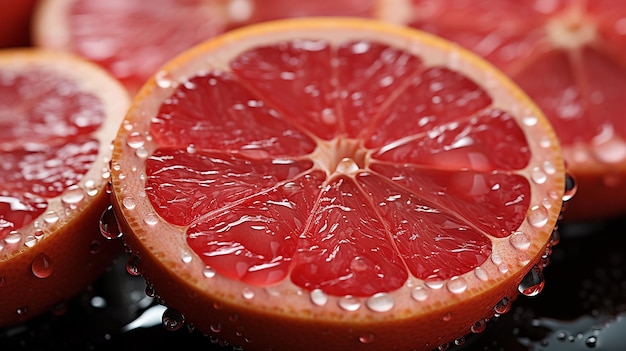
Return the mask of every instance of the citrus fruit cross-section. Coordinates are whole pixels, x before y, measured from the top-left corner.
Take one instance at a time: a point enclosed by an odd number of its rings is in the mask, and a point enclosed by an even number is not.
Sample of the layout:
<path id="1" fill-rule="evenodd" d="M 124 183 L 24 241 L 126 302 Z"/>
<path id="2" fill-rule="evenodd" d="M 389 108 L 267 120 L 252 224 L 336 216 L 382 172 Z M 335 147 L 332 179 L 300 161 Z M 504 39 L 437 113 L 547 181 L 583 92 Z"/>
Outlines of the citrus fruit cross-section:
<path id="1" fill-rule="evenodd" d="M 66 302 L 73 298 L 99 276 L 121 250 L 121 242 L 105 241 L 97 224 L 101 213 L 109 204 L 109 197 L 105 190 L 109 175 L 109 164 L 113 139 L 129 105 L 129 97 L 121 84 L 100 67 L 79 57 L 69 54 L 28 48 L 22 49 L 6 49 L 0 53 L 0 195 L 0 327 L 24 321 L 47 311 L 61 312 L 67 307 Z"/>
<path id="2" fill-rule="evenodd" d="M 249 350 L 350 350 L 433 349 L 482 328 L 494 315 L 504 313 L 519 294 L 536 295 L 544 284 L 541 275 L 563 201 L 567 198 L 565 169 L 556 136 L 539 109 L 516 85 L 484 60 L 451 43 L 425 33 L 372 20 L 349 18 L 313 18 L 276 21 L 235 30 L 196 46 L 170 61 L 145 84 L 134 99 L 116 139 L 111 163 L 112 200 L 134 272 L 144 276 L 150 288 L 178 317 L 178 325 L 185 323 L 222 341 Z"/>

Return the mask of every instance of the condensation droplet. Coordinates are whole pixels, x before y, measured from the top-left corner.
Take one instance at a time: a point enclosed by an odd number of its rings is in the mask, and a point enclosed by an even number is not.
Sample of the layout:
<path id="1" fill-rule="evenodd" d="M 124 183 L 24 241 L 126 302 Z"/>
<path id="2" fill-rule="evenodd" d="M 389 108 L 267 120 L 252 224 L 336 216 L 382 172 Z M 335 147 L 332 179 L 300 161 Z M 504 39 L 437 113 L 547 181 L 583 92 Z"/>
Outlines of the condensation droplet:
<path id="1" fill-rule="evenodd" d="M 33 260 L 31 264 L 31 270 L 34 276 L 38 278 L 46 278 L 50 276 L 53 272 L 52 262 L 48 256 L 43 253 L 38 254 Z"/>
<path id="2" fill-rule="evenodd" d="M 74 205 L 79 203 L 83 200 L 85 196 L 85 192 L 79 187 L 75 185 L 70 187 L 63 193 L 63 194 L 61 199 L 63 203 L 70 205 Z"/>
<path id="3" fill-rule="evenodd" d="M 467 283 L 465 279 L 461 277 L 452 277 L 446 284 L 448 290 L 453 293 L 456 294 L 460 294 L 466 291 L 467 287 Z"/>
<path id="4" fill-rule="evenodd" d="M 4 239 L 5 243 L 10 245 L 19 243 L 22 239 L 22 235 L 20 232 L 16 231 L 11 231 Z"/>
<path id="5" fill-rule="evenodd" d="M 145 142 L 146 139 L 144 134 L 134 131 L 136 132 L 131 132 L 128 136 L 126 140 L 127 145 L 132 148 L 135 149 L 139 148 L 143 146 L 144 146 Z"/>
<path id="6" fill-rule="evenodd" d="M 139 268 L 140 258 L 136 255 L 131 255 L 128 259 L 126 265 L 126 269 L 129 274 L 133 276 L 140 276 L 141 272 Z"/>
<path id="7" fill-rule="evenodd" d="M 543 170 L 542 170 L 538 167 L 534 167 L 532 170 L 531 174 L 531 178 L 535 184 L 543 184 L 548 180 L 547 176 Z"/>
<path id="8" fill-rule="evenodd" d="M 339 307 L 343 309 L 343 310 L 350 311 L 350 312 L 357 311 L 361 306 L 360 300 L 352 296 L 344 296 L 339 299 L 338 302 Z"/>
<path id="9" fill-rule="evenodd" d="M 100 242 L 96 240 L 93 240 L 90 244 L 89 249 L 91 254 L 96 254 L 100 252 L 102 247 L 102 246 Z"/>
<path id="10" fill-rule="evenodd" d="M 216 270 L 211 267 L 207 266 L 203 269 L 202 275 L 207 278 L 212 278 L 216 276 Z"/>
<path id="11" fill-rule="evenodd" d="M 542 271 L 539 267 L 535 266 L 527 273 L 520 283 L 518 287 L 518 291 L 522 294 L 530 297 L 538 295 L 543 289 L 545 284 L 545 280 Z"/>
<path id="12" fill-rule="evenodd" d="M 103 237 L 108 240 L 111 240 L 119 238 L 123 235 L 119 228 L 119 227 L 112 205 L 110 205 L 102 212 L 99 223 L 100 232 Z"/>
<path id="13" fill-rule="evenodd" d="M 549 161 L 544 161 L 543 164 L 543 171 L 547 174 L 552 175 L 556 173 L 556 168 L 553 162 Z"/>
<path id="14" fill-rule="evenodd" d="M 66 314 L 69 308 L 68 305 L 68 303 L 64 301 L 60 301 L 53 305 L 53 308 L 52 306 L 51 311 L 54 315 L 59 316 Z"/>
<path id="15" fill-rule="evenodd" d="M 27 314 L 29 310 L 27 306 L 23 306 L 16 309 L 16 314 L 20 316 L 23 316 Z"/>
<path id="16" fill-rule="evenodd" d="M 0 288 L 2 288 L 6 286 L 7 285 L 6 280 L 6 278 L 4 277 L 0 277 Z"/>
<path id="17" fill-rule="evenodd" d="M 446 313 L 442 316 L 442 320 L 445 322 L 447 322 L 451 320 L 452 320 L 452 314 L 449 312 Z"/>
<path id="18" fill-rule="evenodd" d="M 549 212 L 544 206 L 540 205 L 533 205 L 530 209 L 527 217 L 528 221 L 532 226 L 536 228 L 540 228 L 544 227 L 547 223 L 549 218 Z"/>
<path id="19" fill-rule="evenodd" d="M 436 290 L 441 289 L 444 285 L 445 284 L 444 281 L 438 280 L 428 280 L 424 282 L 426 286 L 432 289 Z"/>
<path id="20" fill-rule="evenodd" d="M 155 74 L 155 80 L 157 84 L 160 88 L 169 88 L 174 86 L 175 85 L 173 80 L 172 79 L 170 74 L 166 71 L 160 71 Z"/>
<path id="21" fill-rule="evenodd" d="M 190 263 L 192 261 L 193 257 L 188 251 L 183 251 L 181 254 L 181 260 L 185 263 Z"/>
<path id="22" fill-rule="evenodd" d="M 85 193 L 86 192 L 88 196 L 93 196 L 97 195 L 99 189 L 98 189 L 94 180 L 90 179 L 89 179 L 84 182 Z"/>
<path id="23" fill-rule="evenodd" d="M 37 238 L 33 235 L 27 235 L 24 239 L 24 245 L 28 247 L 32 247 L 36 244 L 37 240 Z"/>
<path id="24" fill-rule="evenodd" d="M 484 320 L 480 320 L 473 324 L 470 328 L 471 332 L 476 334 L 479 333 L 480 333 L 486 330 L 486 321 Z"/>
<path id="25" fill-rule="evenodd" d="M 56 223 L 59 219 L 60 218 L 58 214 L 54 211 L 50 210 L 43 214 L 43 219 L 46 223 L 51 224 Z"/>
<path id="26" fill-rule="evenodd" d="M 162 324 L 166 329 L 170 331 L 174 331 L 179 330 L 183 326 L 185 322 L 185 318 L 183 314 L 178 311 L 171 308 L 167 308 L 163 313 L 162 318 Z"/>
<path id="27" fill-rule="evenodd" d="M 420 302 L 424 301 L 428 298 L 429 294 L 429 293 L 428 289 L 422 286 L 417 286 L 411 290 L 411 297 L 415 300 Z"/>
<path id="28" fill-rule="evenodd" d="M 122 200 L 122 205 L 127 209 L 131 210 L 135 208 L 136 207 L 136 203 L 133 197 L 124 197 Z"/>
<path id="29" fill-rule="evenodd" d="M 531 243 L 531 239 L 529 235 L 523 232 L 514 232 L 513 234 L 509 236 L 509 241 L 513 247 L 519 250 L 526 250 L 530 247 Z"/>
<path id="30" fill-rule="evenodd" d="M 149 155 L 149 153 L 147 149 L 143 147 L 142 147 L 135 149 L 135 154 L 138 158 L 143 159 L 147 158 Z"/>
<path id="31" fill-rule="evenodd" d="M 244 288 L 242 291 L 242 297 L 247 300 L 253 299 L 255 295 L 254 291 L 249 288 Z"/>
<path id="32" fill-rule="evenodd" d="M 152 226 L 157 224 L 158 223 L 158 219 L 156 215 L 152 213 L 149 213 L 145 215 L 144 220 L 145 223 Z"/>
<path id="33" fill-rule="evenodd" d="M 373 342 L 375 338 L 375 336 L 373 333 L 369 333 L 359 337 L 359 342 L 363 344 L 369 344 Z"/>
<path id="34" fill-rule="evenodd" d="M 393 297 L 389 294 L 385 293 L 377 293 L 372 296 L 366 301 L 366 306 L 371 310 L 377 312 L 386 312 L 394 308 L 394 301 Z"/>
<path id="35" fill-rule="evenodd" d="M 536 116 L 532 115 L 528 115 L 528 116 L 523 117 L 523 123 L 527 126 L 534 126 L 538 123 L 538 119 Z"/>
<path id="36" fill-rule="evenodd" d="M 566 174 L 565 185 L 565 190 L 564 194 L 562 198 L 562 201 L 568 201 L 572 199 L 576 193 L 577 191 L 577 183 L 573 175 L 569 173 Z"/>
<path id="37" fill-rule="evenodd" d="M 511 304 L 509 299 L 505 297 L 501 300 L 494 306 L 494 310 L 496 314 L 501 315 L 508 312 L 510 310 Z"/>
<path id="38" fill-rule="evenodd" d="M 328 302 L 328 298 L 327 294 L 322 291 L 321 289 L 315 289 L 311 291 L 310 296 L 312 303 L 318 306 L 322 306 L 324 305 Z"/>
<path id="39" fill-rule="evenodd" d="M 214 323 L 210 325 L 210 328 L 213 333 L 217 333 L 221 332 L 222 328 L 222 327 L 220 323 Z"/>

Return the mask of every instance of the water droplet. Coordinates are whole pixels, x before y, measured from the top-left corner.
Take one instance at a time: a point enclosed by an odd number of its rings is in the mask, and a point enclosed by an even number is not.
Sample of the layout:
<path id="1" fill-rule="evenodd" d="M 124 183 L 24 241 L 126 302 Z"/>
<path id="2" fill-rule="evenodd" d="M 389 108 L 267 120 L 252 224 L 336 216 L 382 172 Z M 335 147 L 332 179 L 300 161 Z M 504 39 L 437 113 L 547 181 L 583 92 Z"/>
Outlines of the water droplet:
<path id="1" fill-rule="evenodd" d="M 11 231 L 4 239 L 5 243 L 10 245 L 19 243 L 22 239 L 22 235 L 20 232 L 16 231 Z"/>
<path id="2" fill-rule="evenodd" d="M 465 339 L 464 337 L 460 337 L 454 340 L 454 344 L 457 346 L 461 346 L 465 344 Z"/>
<path id="3" fill-rule="evenodd" d="M 567 173 L 566 175 L 565 184 L 565 191 L 562 200 L 564 201 L 568 201 L 572 199 L 576 193 L 577 191 L 577 183 L 574 177 L 571 173 Z"/>
<path id="4" fill-rule="evenodd" d="M 50 259 L 46 254 L 41 253 L 34 258 L 31 264 L 31 270 L 34 276 L 41 278 L 46 278 L 50 276 L 54 271 Z"/>
<path id="5" fill-rule="evenodd" d="M 186 149 L 187 151 L 187 153 L 192 154 L 196 153 L 196 148 L 194 144 L 189 144 Z"/>
<path id="6" fill-rule="evenodd" d="M 373 342 L 375 338 L 375 336 L 373 333 L 369 333 L 359 337 L 359 342 L 363 344 L 369 344 Z"/>
<path id="7" fill-rule="evenodd" d="M 522 294 L 530 297 L 538 295 L 543 289 L 545 282 L 544 275 L 539 267 L 535 266 L 527 273 L 520 283 L 518 287 L 518 291 Z"/>
<path id="8" fill-rule="evenodd" d="M 80 187 L 76 186 L 72 186 L 65 191 L 61 198 L 62 202 L 68 205 L 74 205 L 79 203 L 83 200 L 85 196 L 85 192 Z"/>
<path id="9" fill-rule="evenodd" d="M 203 276 L 207 278 L 211 278 L 215 277 L 216 273 L 217 273 L 216 270 L 211 267 L 207 266 L 203 269 Z"/>
<path id="10" fill-rule="evenodd" d="M 445 313 L 442 317 L 442 320 L 446 322 L 450 321 L 452 318 L 452 314 L 449 312 Z"/>
<path id="11" fill-rule="evenodd" d="M 155 80 L 158 86 L 162 88 L 169 88 L 175 86 L 175 84 L 169 72 L 165 71 L 160 71 L 155 74 Z"/>
<path id="12" fill-rule="evenodd" d="M 393 297 L 389 294 L 385 293 L 377 293 L 372 296 L 366 301 L 366 306 L 371 310 L 377 312 L 386 312 L 394 308 L 394 301 Z"/>
<path id="13" fill-rule="evenodd" d="M 360 300 L 352 296 L 344 296 L 338 300 L 338 304 L 341 309 L 348 311 L 357 311 L 361 306 Z"/>
<path id="14" fill-rule="evenodd" d="M 134 198 L 130 197 L 124 197 L 122 200 L 122 205 L 127 209 L 131 210 L 135 208 L 136 204 Z"/>
<path id="15" fill-rule="evenodd" d="M 29 310 L 27 306 L 23 306 L 16 309 L 16 314 L 20 316 L 23 316 L 27 314 Z"/>
<path id="16" fill-rule="evenodd" d="M 131 255 L 127 261 L 126 265 L 126 269 L 129 274 L 133 276 L 137 276 L 141 275 L 141 272 L 139 268 L 140 258 L 136 255 Z"/>
<path id="17" fill-rule="evenodd" d="M 321 289 L 315 289 L 311 291 L 310 296 L 312 303 L 318 306 L 322 306 L 324 305 L 328 302 L 328 298 L 327 294 L 322 291 Z"/>
<path id="18" fill-rule="evenodd" d="M 424 301 L 428 298 L 429 294 L 428 289 L 422 286 L 417 286 L 411 290 L 411 296 L 414 300 L 419 301 Z"/>
<path id="19" fill-rule="evenodd" d="M 212 332 L 217 333 L 221 332 L 222 328 L 222 327 L 220 323 L 215 323 L 210 325 L 210 328 Z"/>
<path id="20" fill-rule="evenodd" d="M 145 215 L 144 220 L 145 223 L 152 226 L 157 224 L 158 223 L 158 219 L 156 215 L 152 213 L 149 213 Z"/>
<path id="21" fill-rule="evenodd" d="M 99 226 L 101 234 L 103 237 L 109 240 L 120 238 L 123 235 L 119 228 L 118 224 L 112 205 L 109 205 L 103 212 L 100 217 Z"/>
<path id="22" fill-rule="evenodd" d="M 533 126 L 537 124 L 538 120 L 539 119 L 535 116 L 533 115 L 530 115 L 523 117 L 523 123 L 527 126 Z"/>
<path id="23" fill-rule="evenodd" d="M 247 300 L 254 298 L 254 291 L 249 288 L 244 288 L 242 291 L 242 297 Z"/>
<path id="24" fill-rule="evenodd" d="M 102 309 L 106 308 L 107 304 L 107 300 L 100 296 L 93 296 L 90 300 L 90 305 L 95 308 Z"/>
<path id="25" fill-rule="evenodd" d="M 135 154 L 138 158 L 143 159 L 147 158 L 149 155 L 149 153 L 147 149 L 143 147 L 141 147 L 136 149 Z"/>
<path id="26" fill-rule="evenodd" d="M 467 287 L 467 283 L 465 279 L 461 277 L 452 277 L 447 283 L 446 285 L 449 291 L 455 294 L 460 294 L 466 291 Z"/>
<path id="27" fill-rule="evenodd" d="M 134 131 L 136 132 L 131 132 L 128 136 L 126 140 L 127 145 L 132 148 L 135 149 L 139 148 L 143 146 L 144 146 L 145 142 L 146 139 L 144 134 Z"/>
<path id="28" fill-rule="evenodd" d="M 167 308 L 163 313 L 162 318 L 162 323 L 165 328 L 170 331 L 175 331 L 180 329 L 184 325 L 185 319 L 184 315 L 178 311 L 171 308 Z"/>
<path id="29" fill-rule="evenodd" d="M 530 209 L 527 217 L 528 221 L 533 227 L 537 228 L 541 228 L 547 224 L 549 217 L 549 212 L 544 206 L 540 205 L 533 205 Z"/>
<path id="30" fill-rule="evenodd" d="M 181 254 L 181 260 L 185 263 L 190 263 L 192 261 L 193 257 L 188 251 L 183 251 Z"/>
<path id="31" fill-rule="evenodd" d="M 557 246 L 560 241 L 560 231 L 559 233 L 558 229 L 554 229 L 552 232 L 550 240 L 550 245 L 555 246 L 556 244 Z"/>
<path id="32" fill-rule="evenodd" d="M 506 313 L 510 310 L 511 304 L 509 299 L 505 297 L 501 300 L 494 306 L 494 310 L 496 314 L 501 315 Z"/>
<path id="33" fill-rule="evenodd" d="M 547 180 L 547 175 L 538 167 L 534 167 L 531 173 L 531 179 L 537 184 L 544 184 Z"/>
<path id="34" fill-rule="evenodd" d="M 480 333 L 486 330 L 486 322 L 485 320 L 481 320 L 479 321 L 478 321 L 471 326 L 470 329 L 472 333 Z"/>
<path id="35" fill-rule="evenodd" d="M 58 316 L 61 316 L 67 313 L 68 309 L 68 305 L 67 302 L 63 301 L 60 301 L 53 305 L 52 309 L 51 307 L 51 311 L 54 315 Z"/>
<path id="36" fill-rule="evenodd" d="M 44 235 L 45 234 L 43 230 L 39 229 L 36 229 L 34 232 L 34 237 L 38 240 L 40 240 Z"/>
<path id="37" fill-rule="evenodd" d="M 432 289 L 436 290 L 441 289 L 444 285 L 444 281 L 431 279 L 424 282 L 426 286 Z"/>
<path id="38" fill-rule="evenodd" d="M 529 235 L 525 233 L 521 232 L 514 232 L 513 234 L 509 236 L 509 241 L 513 247 L 519 250 L 526 250 L 530 247 L 531 243 L 531 239 Z"/>
<path id="39" fill-rule="evenodd" d="M 43 214 L 43 219 L 46 223 L 51 224 L 56 223 L 59 219 L 60 218 L 58 214 L 55 211 L 51 210 Z"/>
<path id="40" fill-rule="evenodd" d="M 549 161 L 544 161 L 543 164 L 543 170 L 548 174 L 552 175 L 556 173 L 556 168 L 553 162 Z"/>
<path id="41" fill-rule="evenodd" d="M 585 345 L 590 348 L 595 348 L 598 340 L 596 336 L 589 336 L 585 341 Z"/>
<path id="42" fill-rule="evenodd" d="M 29 235 L 24 238 L 24 245 L 28 247 L 32 247 L 36 244 L 37 240 L 35 236 L 31 235 Z"/>

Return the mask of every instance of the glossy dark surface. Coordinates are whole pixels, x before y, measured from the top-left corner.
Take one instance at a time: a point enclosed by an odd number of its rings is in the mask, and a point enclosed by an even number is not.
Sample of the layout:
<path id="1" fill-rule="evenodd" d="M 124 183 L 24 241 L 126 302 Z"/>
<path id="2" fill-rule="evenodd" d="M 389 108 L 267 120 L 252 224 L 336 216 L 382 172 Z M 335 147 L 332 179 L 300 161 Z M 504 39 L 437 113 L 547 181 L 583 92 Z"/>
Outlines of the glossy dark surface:
<path id="1" fill-rule="evenodd" d="M 574 351 L 579 350 L 626 350 L 626 260 L 626 246 L 622 237 L 626 231 L 626 218 L 596 223 L 560 224 L 561 240 L 552 253 L 550 263 L 544 272 L 546 281 L 545 289 L 536 297 L 520 297 L 508 313 L 490 322 L 485 332 L 467 337 L 463 346 L 450 346 L 451 350 L 515 351 L 534 350 Z M 160 323 L 163 308 L 145 295 L 145 284 L 142 278 L 129 275 L 124 268 L 126 256 L 122 255 L 110 270 L 88 290 L 67 305 L 67 312 L 57 315 L 50 313 L 22 325 L 0 330 L 0 350 L 118 350 L 183 349 L 200 348 L 207 351 L 226 351 L 234 348 L 215 343 L 209 338 L 183 327 L 177 331 L 168 331 Z"/>

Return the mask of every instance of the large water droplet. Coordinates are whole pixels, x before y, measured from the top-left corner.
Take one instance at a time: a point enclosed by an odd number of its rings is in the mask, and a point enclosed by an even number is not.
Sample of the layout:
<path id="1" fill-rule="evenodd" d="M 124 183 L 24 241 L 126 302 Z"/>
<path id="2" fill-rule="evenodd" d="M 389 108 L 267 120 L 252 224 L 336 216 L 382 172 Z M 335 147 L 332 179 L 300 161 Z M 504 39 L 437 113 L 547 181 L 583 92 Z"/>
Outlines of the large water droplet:
<path id="1" fill-rule="evenodd" d="M 562 200 L 564 201 L 568 201 L 572 199 L 576 193 L 577 191 L 577 183 L 574 177 L 571 173 L 567 173 L 566 175 L 565 184 L 565 189 L 564 194 Z"/>
<path id="2" fill-rule="evenodd" d="M 185 322 L 185 318 L 183 314 L 178 311 L 171 308 L 167 308 L 163 313 L 162 318 L 162 323 L 165 328 L 170 331 L 174 331 L 179 330 L 183 326 Z"/>
<path id="3" fill-rule="evenodd" d="M 361 306 L 360 300 L 352 296 L 346 296 L 339 299 L 338 302 L 339 307 L 343 309 L 344 310 L 354 312 L 352 311 L 357 311 Z"/>
<path id="4" fill-rule="evenodd" d="M 155 214 L 151 213 L 149 213 L 145 215 L 144 220 L 145 223 L 152 226 L 157 224 L 158 223 L 158 219 Z"/>
<path id="5" fill-rule="evenodd" d="M 547 224 L 549 217 L 549 212 L 544 206 L 540 205 L 535 205 L 530 208 L 527 218 L 529 223 L 534 227 L 541 228 Z"/>
<path id="6" fill-rule="evenodd" d="M 508 312 L 510 310 L 511 304 L 509 299 L 505 297 L 501 300 L 494 306 L 494 310 L 496 314 L 501 315 Z"/>
<path id="7" fill-rule="evenodd" d="M 470 328 L 471 332 L 474 333 L 479 333 L 483 332 L 486 328 L 486 321 L 484 320 L 480 320 L 472 325 Z"/>
<path id="8" fill-rule="evenodd" d="M 75 205 L 79 203 L 83 200 L 85 196 L 85 192 L 80 187 L 76 186 L 72 186 L 65 191 L 61 199 L 64 204 L 69 205 Z"/>
<path id="9" fill-rule="evenodd" d="M 132 148 L 135 149 L 142 147 L 145 143 L 146 139 L 144 134 L 134 131 L 136 132 L 131 132 L 128 136 L 126 140 L 127 145 Z"/>
<path id="10" fill-rule="evenodd" d="M 455 294 L 460 294 L 466 291 L 467 287 L 467 283 L 465 279 L 461 277 L 454 277 L 449 280 L 448 281 L 446 285 L 449 291 Z"/>
<path id="11" fill-rule="evenodd" d="M 122 200 L 122 205 L 127 209 L 131 210 L 135 208 L 136 204 L 135 199 L 131 197 L 124 197 Z"/>
<path id="12" fill-rule="evenodd" d="M 50 276 L 53 272 L 52 262 L 48 256 L 43 253 L 38 254 L 33 260 L 31 264 L 31 270 L 34 276 L 41 278 L 46 278 Z"/>
<path id="13" fill-rule="evenodd" d="M 55 211 L 51 210 L 43 214 L 43 219 L 46 223 L 51 224 L 56 223 L 59 219 L 60 218 L 58 214 Z"/>
<path id="14" fill-rule="evenodd" d="M 411 296 L 414 300 L 419 301 L 424 301 L 428 298 L 429 294 L 429 293 L 428 289 L 422 286 L 417 286 L 411 290 Z"/>
<path id="15" fill-rule="evenodd" d="M 377 293 L 372 296 L 366 301 L 366 306 L 371 310 L 377 312 L 386 312 L 394 308 L 394 300 L 392 296 L 386 293 Z"/>
<path id="16" fill-rule="evenodd" d="M 315 289 L 311 291 L 310 296 L 312 303 L 318 306 L 322 306 L 324 305 L 328 302 L 328 298 L 327 294 L 322 291 L 321 289 Z"/>
<path id="17" fill-rule="evenodd" d="M 519 250 L 526 250 L 530 247 L 531 243 L 531 239 L 529 235 L 523 232 L 514 232 L 513 234 L 509 236 L 509 241 L 513 247 Z"/>
<path id="18" fill-rule="evenodd" d="M 126 269 L 129 274 L 133 276 L 139 276 L 141 275 L 141 271 L 139 267 L 140 262 L 140 258 L 136 255 L 131 255 L 127 261 L 126 265 Z"/>
<path id="19" fill-rule="evenodd" d="M 100 232 L 103 237 L 109 240 L 119 238 L 123 235 L 119 228 L 119 227 L 112 205 L 109 205 L 103 212 L 100 219 L 99 224 Z"/>
<path id="20" fill-rule="evenodd" d="M 20 232 L 16 231 L 11 231 L 4 239 L 5 243 L 11 245 L 19 243 L 22 239 L 22 235 Z"/>
<path id="21" fill-rule="evenodd" d="M 520 283 L 518 287 L 518 291 L 522 294 L 530 297 L 538 295 L 543 289 L 545 282 L 544 275 L 539 267 L 535 266 L 525 276 Z"/>

